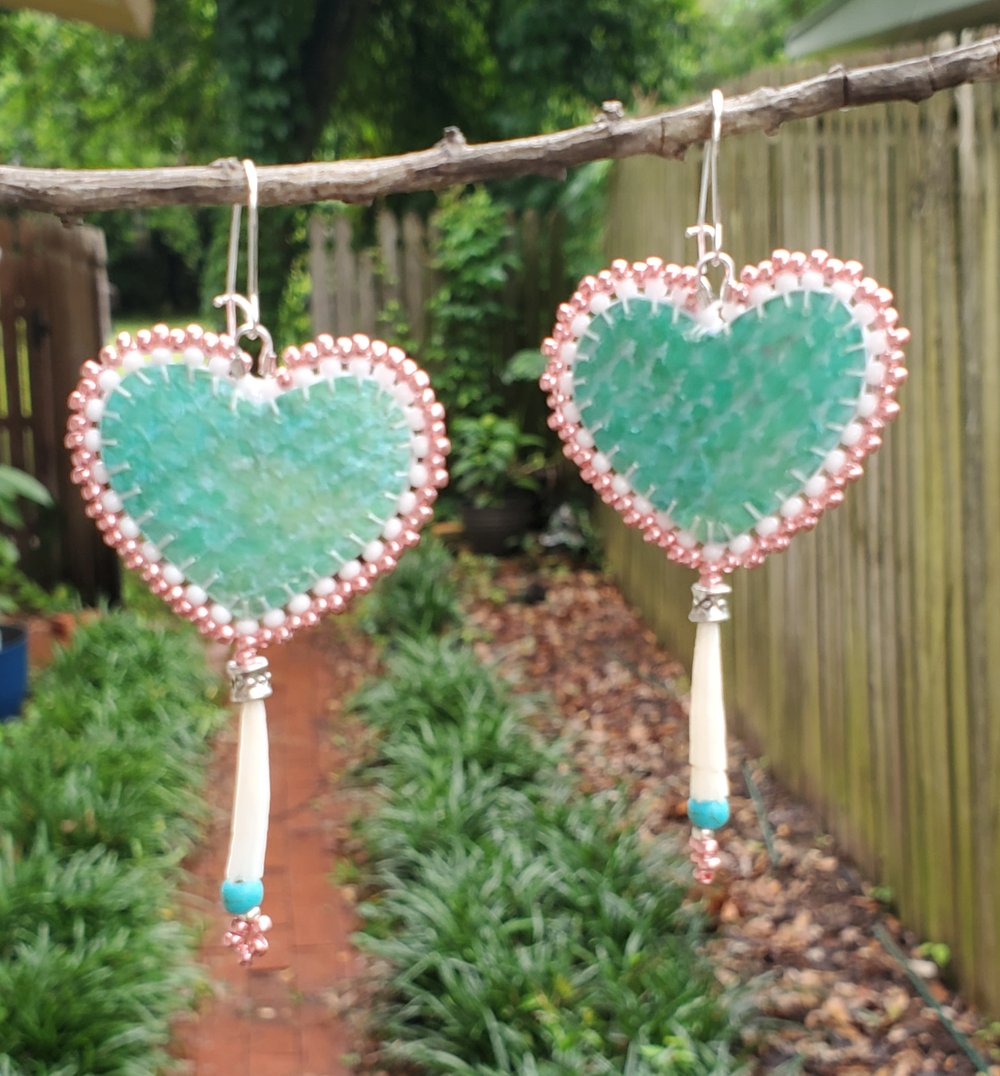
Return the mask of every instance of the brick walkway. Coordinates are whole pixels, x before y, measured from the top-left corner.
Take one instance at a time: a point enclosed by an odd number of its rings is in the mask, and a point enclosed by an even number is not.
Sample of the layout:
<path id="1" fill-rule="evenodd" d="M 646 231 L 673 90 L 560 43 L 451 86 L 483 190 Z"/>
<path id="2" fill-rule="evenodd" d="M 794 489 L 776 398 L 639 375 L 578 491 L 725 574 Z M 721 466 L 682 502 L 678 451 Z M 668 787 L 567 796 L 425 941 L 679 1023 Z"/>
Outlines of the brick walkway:
<path id="1" fill-rule="evenodd" d="M 360 972 L 359 957 L 348 940 L 357 923 L 349 900 L 331 881 L 336 840 L 346 821 L 343 798 L 330 794 L 345 763 L 344 751 L 334 746 L 332 711 L 356 676 L 348 655 L 336 655 L 324 628 L 270 652 L 275 692 L 268 705 L 271 745 L 272 799 L 263 909 L 274 918 L 270 951 L 247 970 L 220 941 L 228 920 L 217 899 L 228 843 L 228 820 L 235 760 L 236 718 L 220 743 L 211 784 L 213 819 L 202 853 L 192 865 L 194 897 L 210 917 L 201 957 L 213 981 L 213 996 L 204 1001 L 195 1020 L 181 1022 L 176 1029 L 176 1050 L 196 1076 L 347 1076 L 351 1071 L 349 1055 L 354 1049 L 353 1036 L 342 1015 L 351 994 L 351 979 Z"/>

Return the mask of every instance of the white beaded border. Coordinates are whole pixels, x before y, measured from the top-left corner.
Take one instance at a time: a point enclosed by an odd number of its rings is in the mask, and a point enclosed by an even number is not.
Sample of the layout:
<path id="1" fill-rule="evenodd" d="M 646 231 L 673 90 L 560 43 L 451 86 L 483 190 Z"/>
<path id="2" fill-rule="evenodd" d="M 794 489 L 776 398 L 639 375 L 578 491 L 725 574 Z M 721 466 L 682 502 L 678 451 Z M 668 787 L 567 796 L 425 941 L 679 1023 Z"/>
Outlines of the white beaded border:
<path id="1" fill-rule="evenodd" d="M 769 553 L 786 549 L 796 532 L 814 528 L 822 511 L 843 503 L 845 486 L 862 475 L 862 461 L 881 444 L 881 430 L 898 414 L 897 391 L 907 376 L 901 349 L 911 337 L 899 323 L 890 292 L 865 275 L 860 262 L 839 260 L 820 249 L 807 254 L 776 250 L 769 259 L 743 269 L 720 303 L 707 303 L 698 269 L 664 263 L 656 257 L 632 264 L 616 259 L 609 270 L 584 278 L 568 302 L 560 305 L 552 335 L 541 347 L 549 362 L 540 382 L 552 412 L 548 424 L 564 442 L 564 454 L 577 464 L 585 481 L 632 526 L 642 531 L 646 541 L 659 545 L 670 559 L 698 570 L 706 581 L 716 580 L 739 567 L 758 567 Z M 682 530 L 640 494 L 595 443 L 594 435 L 583 425 L 574 398 L 573 370 L 578 340 L 587 332 L 592 318 L 602 314 L 613 304 L 641 294 L 688 312 L 712 330 L 776 296 L 799 291 L 828 294 L 844 303 L 864 332 L 866 389 L 860 393 L 854 415 L 845 425 L 838 445 L 776 515 L 764 516 L 753 528 L 722 543 L 705 544 Z"/>
<path id="2" fill-rule="evenodd" d="M 208 637 L 235 645 L 237 661 L 247 661 L 259 649 L 288 639 L 300 628 L 313 626 L 323 614 L 342 612 L 354 595 L 366 592 L 377 577 L 392 571 L 404 550 L 418 542 L 420 528 L 432 517 L 432 505 L 448 479 L 444 461 L 449 449 L 442 405 L 436 400 L 426 373 L 399 348 L 361 335 L 335 339 L 325 334 L 299 348 L 289 347 L 282 355 L 284 363 L 273 378 L 231 378 L 230 367 L 238 352 L 231 339 L 192 325 L 180 330 L 159 324 L 131 335 L 125 332 L 82 367 L 80 379 L 68 402 L 70 412 L 65 443 L 71 454 L 72 480 L 80 486 L 87 513 L 129 568 L 139 572 L 149 588 Z M 233 614 L 171 564 L 141 532 L 141 525 L 127 513 L 121 497 L 112 487 L 101 453 L 100 423 L 106 400 L 127 373 L 174 363 L 206 369 L 215 377 L 229 379 L 240 392 L 265 398 L 335 377 L 371 378 L 395 396 L 412 434 L 409 481 L 378 537 L 331 575 L 317 579 L 308 590 L 252 621 L 234 621 Z"/>

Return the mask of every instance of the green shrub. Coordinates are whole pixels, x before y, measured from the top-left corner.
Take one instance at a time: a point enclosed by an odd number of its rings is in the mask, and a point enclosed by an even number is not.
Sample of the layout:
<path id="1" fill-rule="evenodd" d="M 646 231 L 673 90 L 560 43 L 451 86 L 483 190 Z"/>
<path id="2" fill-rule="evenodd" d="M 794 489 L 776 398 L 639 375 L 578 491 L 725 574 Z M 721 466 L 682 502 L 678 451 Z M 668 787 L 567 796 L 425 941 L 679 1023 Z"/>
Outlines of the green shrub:
<path id="1" fill-rule="evenodd" d="M 369 723 L 397 734 L 403 729 L 417 729 L 425 722 L 450 724 L 459 728 L 471 724 L 473 715 L 477 720 L 499 720 L 510 707 L 509 693 L 496 679 L 488 674 L 475 654 L 451 636 L 420 639 L 403 638 L 390 656 L 384 676 L 369 682 L 354 697 L 352 704 L 355 709 L 363 711 Z"/>
<path id="2" fill-rule="evenodd" d="M 0 734 L 0 816 L 5 831 L 23 848 L 42 834 L 51 848 L 82 849 L 98 843 L 122 856 L 159 855 L 177 861 L 195 836 L 202 805 L 193 791 L 206 756 L 205 742 L 219 716 L 207 699 L 211 684 L 199 646 L 194 638 L 147 626 L 130 614 L 114 614 L 78 630 L 71 647 L 59 653 L 39 680 L 23 720 L 5 726 Z"/>
<path id="3" fill-rule="evenodd" d="M 169 1038 L 169 1017 L 195 983 L 185 954 L 192 941 L 189 931 L 168 917 L 172 886 L 164 886 L 162 870 L 124 863 L 100 846 L 60 857 L 41 842 L 20 858 L 8 839 L 0 852 L 0 1023 L 0 1073 L 5 1057 L 18 1073 L 63 1071 L 72 1073 L 149 1072 L 163 1059 L 162 1048 Z"/>
<path id="4" fill-rule="evenodd" d="M 419 637 L 438 633 L 458 622 L 460 609 L 458 591 L 454 576 L 454 559 L 444 543 L 432 534 L 424 534 L 419 545 L 405 554 L 392 574 L 379 581 L 364 603 L 361 618 L 362 626 L 371 633 L 381 635 L 402 634 Z"/>
<path id="5" fill-rule="evenodd" d="M 519 492 L 540 493 L 546 461 L 544 450 L 545 442 L 541 437 L 524 431 L 516 419 L 491 413 L 487 413 L 474 417 L 456 416 L 450 426 L 454 455 L 451 477 L 455 492 L 477 508 L 495 507 Z"/>
<path id="6" fill-rule="evenodd" d="M 504 402 L 503 367 L 509 356 L 502 350 L 518 317 L 508 298 L 508 281 L 520 267 L 520 259 L 512 245 L 513 223 L 506 207 L 482 187 L 447 190 L 438 197 L 438 206 L 431 219 L 433 242 L 431 261 L 439 283 L 427 306 L 431 329 L 424 356 L 437 395 L 449 415 L 477 415 L 502 407 Z"/>
<path id="7" fill-rule="evenodd" d="M 154 865 L 123 864 L 118 856 L 99 846 L 65 855 L 52 851 L 42 838 L 23 855 L 18 854 L 11 839 L 5 838 L 0 849 L 0 921 L 5 925 L 0 944 L 0 958 L 8 960 L 13 946 L 31 939 L 38 931 L 39 922 L 45 922 L 52 943 L 71 945 L 81 929 L 89 935 L 99 932 L 111 922 L 116 926 L 144 929 L 154 923 L 164 923 L 170 912 L 165 896 L 173 894 L 162 887 L 162 873 Z"/>
<path id="8" fill-rule="evenodd" d="M 433 1073 L 542 1073 L 563 1076 L 597 1074 L 734 1073 L 738 1025 L 732 999 L 721 996 L 707 962 L 699 955 L 696 922 L 682 904 L 685 884 L 675 862 L 650 858 L 620 805 L 578 793 L 559 748 L 540 744 L 528 730 L 504 688 L 470 651 L 446 639 L 407 642 L 389 659 L 385 676 L 359 693 L 354 704 L 386 734 L 380 746 L 377 771 L 385 802 L 362 826 L 373 862 L 373 898 L 362 906 L 365 946 L 390 962 L 392 970 L 380 1019 L 387 1055 Z"/>
<path id="9" fill-rule="evenodd" d="M 0 463 L 0 529 L 0 588 L 0 613 L 9 614 L 34 610 L 45 603 L 45 591 L 26 576 L 19 566 L 20 551 L 16 542 L 6 531 L 15 533 L 25 530 L 27 522 L 22 510 L 21 501 L 51 509 L 53 502 L 49 490 L 30 474 L 7 465 Z"/>
<path id="10" fill-rule="evenodd" d="M 193 975 L 172 956 L 177 934 L 170 923 L 161 923 L 141 931 L 111 924 L 89 936 L 82 928 L 70 944 L 54 942 L 47 924 L 41 923 L 35 935 L 12 946 L 9 957 L 0 962 L 0 1021 L 3 1049 L 0 1059 L 6 1060 L 16 1073 L 37 1074 L 57 1072 L 82 1076 L 108 1073 L 148 1076 L 164 1063 L 170 1016 L 190 993 Z"/>
<path id="11" fill-rule="evenodd" d="M 192 740 L 201 740 L 219 715 L 211 703 L 218 689 L 206 666 L 203 649 L 194 635 L 178 631 L 175 618 L 154 627 L 147 619 L 125 612 L 116 612 L 80 627 L 74 636 L 71 647 L 56 652 L 54 660 L 34 685 L 35 708 L 45 713 L 47 722 L 77 733 L 90 724 L 85 708 L 99 709 L 128 726 L 137 721 L 160 725 L 167 720 L 172 726 L 171 732 L 188 734 Z"/>
<path id="12" fill-rule="evenodd" d="M 203 809 L 198 787 L 220 712 L 210 702 L 215 690 L 199 647 L 189 634 L 151 627 L 132 614 L 114 613 L 82 629 L 38 681 L 24 719 L 0 729 L 0 919 L 0 1075 L 148 1074 L 164 1067 L 171 1016 L 191 999 L 197 978 L 190 961 L 194 935 L 173 919 L 179 861 L 193 841 Z"/>
<path id="13" fill-rule="evenodd" d="M 55 847 L 70 851 L 99 844 L 123 856 L 159 855 L 178 860 L 190 845 L 201 810 L 189 783 L 199 775 L 193 759 L 188 767 L 182 754 L 172 755 L 169 738 L 137 731 L 124 737 L 115 729 L 98 723 L 80 740 L 59 729 L 49 729 L 37 718 L 7 732 L 0 741 L 0 814 L 7 832 L 23 847 L 42 835 Z"/>

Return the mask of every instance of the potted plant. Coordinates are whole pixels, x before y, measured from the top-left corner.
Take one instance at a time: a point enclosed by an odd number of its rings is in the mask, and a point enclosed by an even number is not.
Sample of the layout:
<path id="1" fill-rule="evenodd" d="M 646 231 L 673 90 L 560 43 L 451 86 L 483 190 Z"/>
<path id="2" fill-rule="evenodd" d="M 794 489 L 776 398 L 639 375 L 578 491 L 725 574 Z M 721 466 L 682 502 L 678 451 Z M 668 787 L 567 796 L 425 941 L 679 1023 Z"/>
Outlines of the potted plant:
<path id="1" fill-rule="evenodd" d="M 0 624 L 0 720 L 6 720 L 19 714 L 27 689 L 28 667 L 26 625 L 11 621 Z M 42 484 L 26 473 L 6 465 L 0 465 L 0 525 L 9 529 L 21 529 L 25 524 L 19 503 L 24 500 L 44 507 L 52 504 L 51 496 Z M 24 607 L 19 599 L 26 590 L 30 591 L 33 585 L 18 567 L 19 549 L 10 535 L 0 534 L 0 614 L 6 617 L 20 613 Z"/>
<path id="2" fill-rule="evenodd" d="M 525 432 L 515 419 L 487 413 L 476 417 L 458 417 L 451 425 L 452 454 L 451 471 L 452 483 L 462 502 L 462 514 L 466 535 L 476 552 L 499 554 L 509 551 L 515 538 L 524 534 L 535 520 L 537 495 L 541 488 L 546 462 L 543 438 Z"/>

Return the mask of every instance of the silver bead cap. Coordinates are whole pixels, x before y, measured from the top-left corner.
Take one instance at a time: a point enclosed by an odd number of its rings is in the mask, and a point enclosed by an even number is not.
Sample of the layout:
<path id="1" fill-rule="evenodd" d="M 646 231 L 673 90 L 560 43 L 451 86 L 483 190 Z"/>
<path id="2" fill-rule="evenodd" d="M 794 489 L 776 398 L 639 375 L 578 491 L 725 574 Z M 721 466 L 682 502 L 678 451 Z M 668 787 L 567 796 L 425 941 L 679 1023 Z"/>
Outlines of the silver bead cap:
<path id="1" fill-rule="evenodd" d="M 262 700 L 272 696 L 271 677 L 267 658 L 256 656 L 244 664 L 231 660 L 227 662 L 226 669 L 230 684 L 230 696 L 232 701 L 236 703 Z"/>
<path id="2" fill-rule="evenodd" d="M 693 602 L 689 616 L 689 621 L 696 623 L 715 623 L 730 620 L 730 614 L 727 597 L 731 592 L 731 587 L 721 582 L 705 584 L 699 582 L 692 585 Z"/>

